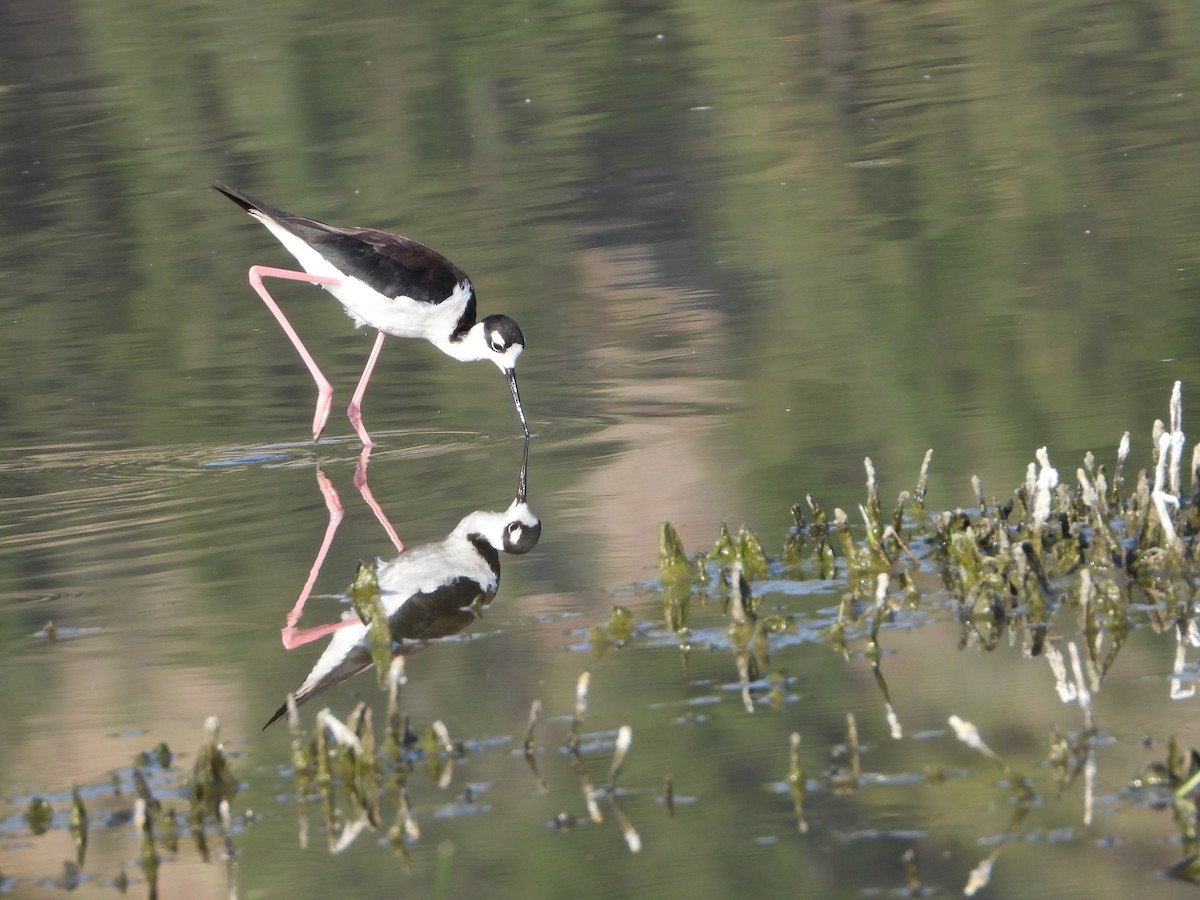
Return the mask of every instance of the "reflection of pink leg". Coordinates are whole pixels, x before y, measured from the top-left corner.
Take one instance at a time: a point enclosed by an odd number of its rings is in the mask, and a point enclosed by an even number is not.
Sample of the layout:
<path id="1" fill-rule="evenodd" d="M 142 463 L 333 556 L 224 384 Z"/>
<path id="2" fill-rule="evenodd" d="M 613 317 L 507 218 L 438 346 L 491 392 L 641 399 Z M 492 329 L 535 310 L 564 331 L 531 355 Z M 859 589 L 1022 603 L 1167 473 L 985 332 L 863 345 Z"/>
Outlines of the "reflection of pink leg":
<path id="1" fill-rule="evenodd" d="M 347 409 L 347 414 L 355 430 L 364 444 L 364 449 L 368 450 L 373 446 L 373 442 L 362 423 L 361 412 L 361 403 L 368 382 L 378 358 L 384 338 L 384 332 L 380 331 L 373 346 L 367 362 Z"/>
<path id="2" fill-rule="evenodd" d="M 356 616 L 351 616 L 338 622 L 304 629 L 297 629 L 293 627 L 283 629 L 283 643 L 285 648 L 290 650 L 321 638 L 348 626 L 360 624 L 360 619 Z"/>
<path id="3" fill-rule="evenodd" d="M 316 471 L 317 481 L 328 511 L 329 518 L 324 537 L 312 566 L 307 580 L 298 599 L 286 619 L 286 626 L 282 631 L 283 646 L 289 647 L 298 645 L 290 643 L 298 631 L 294 628 L 302 615 L 304 607 L 318 576 L 334 536 L 344 516 L 344 511 L 338 493 L 324 473 L 318 467 Z"/>
<path id="4" fill-rule="evenodd" d="M 298 352 L 316 382 L 318 397 L 313 424 L 314 440 L 318 439 L 328 419 L 332 401 L 332 387 L 321 371 L 281 309 L 267 291 L 262 281 L 263 276 L 328 285 L 337 285 L 341 283 L 339 279 L 307 273 L 262 266 L 252 266 L 249 271 L 249 282 L 277 320 Z"/>
<path id="5" fill-rule="evenodd" d="M 344 516 L 344 510 L 338 493 L 327 476 L 318 467 L 316 474 L 319 489 L 324 499 L 329 518 L 323 539 L 298 599 L 286 618 L 286 625 L 281 631 L 282 643 L 286 649 L 292 649 L 330 634 L 360 621 L 355 615 L 337 622 L 305 629 L 296 628 L 319 574 L 336 533 Z M 373 495 L 366 481 L 366 472 L 371 450 L 370 445 L 364 445 L 356 469 L 354 480 L 364 499 L 372 510 L 399 553 L 404 553 L 404 545 Z"/>
<path id="6" fill-rule="evenodd" d="M 398 553 L 405 552 L 405 546 L 372 493 L 367 482 L 367 467 L 371 451 L 371 445 L 365 443 L 355 469 L 354 482 L 364 500 L 372 510 L 376 517 L 395 547 Z"/>

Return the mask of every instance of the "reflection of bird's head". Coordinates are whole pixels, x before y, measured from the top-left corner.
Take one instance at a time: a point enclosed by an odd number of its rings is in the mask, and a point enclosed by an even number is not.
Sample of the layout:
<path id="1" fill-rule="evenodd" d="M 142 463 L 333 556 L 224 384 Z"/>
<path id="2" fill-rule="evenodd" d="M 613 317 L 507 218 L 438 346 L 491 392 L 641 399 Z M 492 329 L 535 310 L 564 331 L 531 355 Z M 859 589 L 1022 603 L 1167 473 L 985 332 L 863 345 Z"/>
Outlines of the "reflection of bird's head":
<path id="1" fill-rule="evenodd" d="M 525 554 L 532 550 L 539 542 L 542 528 L 540 520 L 522 499 L 514 502 L 507 512 L 508 517 L 504 527 L 503 542 L 503 551 L 515 555 Z"/>
<path id="2" fill-rule="evenodd" d="M 495 550 L 515 555 L 525 554 L 532 550 L 540 540 L 542 527 L 539 519 L 520 497 L 505 511 L 477 511 L 470 514 L 461 523 L 455 531 L 478 538 Z"/>

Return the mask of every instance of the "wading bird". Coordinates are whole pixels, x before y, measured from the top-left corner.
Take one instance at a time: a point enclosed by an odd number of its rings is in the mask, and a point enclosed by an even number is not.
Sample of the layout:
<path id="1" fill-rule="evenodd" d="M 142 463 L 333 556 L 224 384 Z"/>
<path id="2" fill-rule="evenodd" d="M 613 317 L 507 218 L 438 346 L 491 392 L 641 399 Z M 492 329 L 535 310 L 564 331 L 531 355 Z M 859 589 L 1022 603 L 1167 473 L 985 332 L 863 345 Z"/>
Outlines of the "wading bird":
<path id="1" fill-rule="evenodd" d="M 476 323 L 476 297 L 469 278 L 461 268 L 431 248 L 410 238 L 369 228 L 332 226 L 312 219 L 291 215 L 217 181 L 214 187 L 264 225 L 299 262 L 304 272 L 255 265 L 249 271 L 249 281 L 287 334 L 316 382 L 319 393 L 313 423 L 314 440 L 318 439 L 329 417 L 332 401 L 332 387 L 263 283 L 264 276 L 320 284 L 343 305 L 358 328 L 366 324 L 379 332 L 346 413 L 365 447 L 374 445 L 361 420 L 361 403 L 385 335 L 427 340 L 448 355 L 459 361 L 490 360 L 504 373 L 526 438 L 530 434 L 519 396 L 514 366 L 526 343 L 519 325 L 506 315 L 494 314 Z"/>

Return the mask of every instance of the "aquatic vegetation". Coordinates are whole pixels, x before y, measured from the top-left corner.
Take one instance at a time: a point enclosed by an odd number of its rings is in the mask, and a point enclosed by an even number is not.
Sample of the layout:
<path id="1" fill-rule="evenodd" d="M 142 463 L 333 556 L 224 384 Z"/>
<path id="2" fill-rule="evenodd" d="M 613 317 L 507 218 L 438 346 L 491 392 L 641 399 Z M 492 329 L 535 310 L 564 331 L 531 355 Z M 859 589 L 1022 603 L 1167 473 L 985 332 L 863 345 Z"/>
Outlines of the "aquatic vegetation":
<path id="1" fill-rule="evenodd" d="M 42 835 L 51 827 L 53 811 L 48 801 L 41 797 L 34 797 L 29 803 L 26 811 L 25 818 L 31 833 L 35 835 Z"/>
<path id="2" fill-rule="evenodd" d="M 698 577 L 702 577 L 702 572 L 689 563 L 677 533 L 670 523 L 664 522 L 659 525 L 659 565 L 663 596 L 662 601 L 664 618 L 668 628 L 679 636 L 681 646 L 686 646 L 686 630 L 692 584 Z"/>
<path id="3" fill-rule="evenodd" d="M 76 848 L 76 864 L 82 868 L 86 854 L 88 831 L 88 816 L 83 800 L 76 785 L 72 785 L 71 795 L 72 799 L 69 826 L 69 830 Z"/>
<path id="4" fill-rule="evenodd" d="M 789 739 L 789 761 L 786 779 L 792 797 L 798 831 L 803 834 L 808 832 L 808 824 L 804 815 L 804 804 L 807 794 L 805 770 L 800 762 L 799 753 L 801 738 L 799 732 L 793 732 Z"/>
<path id="5" fill-rule="evenodd" d="M 608 622 L 595 626 L 588 632 L 588 640 L 595 655 L 602 656 L 611 648 L 624 646 L 633 639 L 638 625 L 636 617 L 631 611 L 621 605 L 613 605 Z"/>
<path id="6" fill-rule="evenodd" d="M 736 541 L 723 523 L 711 551 L 688 557 L 669 523 L 660 525 L 660 576 L 667 630 L 678 630 L 680 610 L 690 611 L 693 634 L 697 630 L 696 609 L 720 598 L 727 623 L 724 644 L 732 654 L 745 709 L 752 713 L 769 685 L 787 684 L 787 676 L 764 678 L 773 645 L 792 623 L 782 614 L 775 628 L 759 629 L 760 583 L 775 594 L 783 583 L 817 578 L 845 585 L 835 619 L 826 624 L 821 640 L 845 659 L 864 658 L 880 692 L 893 739 L 904 736 L 883 669 L 887 631 L 921 615 L 922 606 L 953 604 L 960 630 L 958 649 L 997 650 L 1005 639 L 1019 641 L 1026 659 L 1046 659 L 1062 701 L 1080 707 L 1084 728 L 1071 734 L 1053 725 L 1046 762 L 1062 794 L 1083 779 L 1084 826 L 1092 822 L 1097 768 L 1097 726 L 1092 702 L 1135 626 L 1173 636 L 1177 649 L 1169 690 L 1173 700 L 1193 696 L 1195 688 L 1186 676 L 1188 648 L 1200 646 L 1194 585 L 1200 582 L 1200 445 L 1191 459 L 1191 494 L 1184 494 L 1181 386 L 1174 385 L 1167 423 L 1153 423 L 1150 465 L 1137 473 L 1131 490 L 1125 481 L 1132 443 L 1126 432 L 1115 449 L 1112 473 L 1089 452 L 1068 487 L 1042 446 L 1008 499 L 987 499 L 978 477 L 971 483 L 977 506 L 929 513 L 924 504 L 932 451 L 925 455 L 914 491 L 900 493 L 890 515 L 884 514 L 872 460 L 865 460 L 867 499 L 857 507 L 862 526 L 855 527 L 841 508 L 829 515 L 813 496 L 791 508 L 794 521 L 774 559 L 761 553 L 761 541 L 743 526 Z M 1200 831 L 1193 797 L 1200 775 L 1183 786 L 1182 766 L 1172 739 L 1172 755 L 1157 776 L 1176 790 L 1172 806 L 1187 858 L 1171 874 L 1192 879 Z M 1031 783 L 990 749 L 970 723 L 956 717 L 950 721 L 961 740 L 1000 768 L 1011 791 L 1012 817 L 1003 834 L 1014 835 L 1037 797 Z M 847 739 L 827 783 L 835 790 L 855 790 L 860 776 L 855 718 L 847 713 Z M 786 783 L 803 831 L 804 782 L 798 759 L 799 735 L 794 734 Z M 971 874 L 964 890 L 971 895 L 988 883 L 1003 842 Z M 944 781 L 944 768 L 928 765 L 926 780 Z"/>
<path id="7" fill-rule="evenodd" d="M 1109 671 L 1131 629 L 1130 609 L 1142 610 L 1152 628 L 1178 634 L 1182 662 L 1185 645 L 1200 643 L 1192 617 L 1195 599 L 1191 585 L 1200 582 L 1200 564 L 1192 546 L 1200 532 L 1200 446 L 1192 463 L 1192 494 L 1181 496 L 1182 433 L 1180 387 L 1177 382 L 1171 400 L 1170 423 L 1154 422 L 1151 469 L 1139 472 L 1134 490 L 1125 490 L 1125 467 L 1131 450 L 1128 432 L 1118 444 L 1111 486 L 1104 466 L 1089 452 L 1077 470 L 1074 490 L 1064 484 L 1043 446 L 1008 500 L 987 502 L 979 479 L 972 480 L 977 507 L 927 514 L 924 503 L 932 450 L 923 459 L 914 491 L 901 491 L 890 517 L 884 518 L 873 463 L 865 460 L 867 499 L 858 508 L 863 524 L 860 538 L 843 509 L 835 509 L 831 520 L 813 497 L 805 498 L 815 522 L 807 523 L 800 503 L 791 508 L 796 523 L 785 535 L 780 555 L 770 560 L 757 536 L 743 525 L 736 540 L 723 523 L 711 551 L 688 557 L 670 523 L 660 524 L 660 577 L 667 628 L 678 631 L 693 600 L 711 598 L 714 583 L 731 604 L 729 634 L 732 645 L 746 645 L 755 582 L 767 578 L 845 580 L 846 592 L 829 636 L 833 648 L 847 655 L 846 636 L 866 627 L 867 653 L 885 697 L 887 688 L 880 671 L 879 629 L 901 611 L 919 608 L 923 598 L 915 573 L 933 570 L 939 575 L 938 601 L 947 596 L 956 603 L 962 627 L 961 645 L 993 650 L 1005 633 L 1018 629 L 1028 656 L 1044 653 L 1051 615 L 1067 609 L 1077 613 L 1094 681 Z"/>

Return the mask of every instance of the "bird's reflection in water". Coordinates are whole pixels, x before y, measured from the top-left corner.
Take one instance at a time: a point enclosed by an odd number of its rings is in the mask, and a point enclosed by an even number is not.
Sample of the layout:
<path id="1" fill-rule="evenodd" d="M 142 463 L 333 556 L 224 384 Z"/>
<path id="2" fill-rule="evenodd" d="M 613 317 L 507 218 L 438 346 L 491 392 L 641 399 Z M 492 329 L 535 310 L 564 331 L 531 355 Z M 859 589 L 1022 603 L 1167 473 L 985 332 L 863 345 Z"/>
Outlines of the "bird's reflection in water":
<path id="1" fill-rule="evenodd" d="M 393 656 L 410 654 L 427 646 L 430 641 L 458 633 L 473 622 L 479 608 L 492 602 L 500 583 L 500 553 L 526 554 L 538 544 L 542 524 L 526 502 L 528 445 L 526 441 L 516 497 L 505 511 L 477 511 L 467 514 L 443 540 L 404 549 L 396 558 L 376 562 L 374 577 L 378 587 L 379 606 L 387 618 Z M 340 622 L 305 630 L 294 629 L 307 595 L 302 595 L 284 630 L 284 643 L 291 648 L 331 633 L 331 641 L 294 695 L 297 705 L 369 668 L 374 663 L 369 644 L 369 625 L 351 611 Z M 287 713 L 286 701 L 263 727 L 267 727 Z M 326 481 L 321 485 L 328 503 L 333 488 Z"/>

